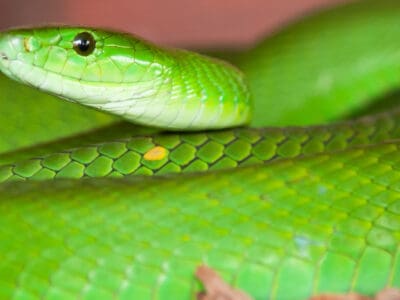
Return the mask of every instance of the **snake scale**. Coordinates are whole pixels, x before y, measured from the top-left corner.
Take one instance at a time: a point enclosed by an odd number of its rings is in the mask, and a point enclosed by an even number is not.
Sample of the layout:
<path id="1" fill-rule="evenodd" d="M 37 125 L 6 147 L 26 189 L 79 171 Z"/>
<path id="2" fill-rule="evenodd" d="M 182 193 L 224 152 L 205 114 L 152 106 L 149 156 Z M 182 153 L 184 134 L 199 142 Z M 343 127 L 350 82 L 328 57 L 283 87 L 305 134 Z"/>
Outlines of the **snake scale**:
<path id="1" fill-rule="evenodd" d="M 396 107 L 400 77 L 400 3 L 391 0 L 375 1 L 368 0 L 348 4 L 304 18 L 263 41 L 253 49 L 239 53 L 217 54 L 231 63 L 182 50 L 164 49 L 127 34 L 82 27 L 47 27 L 9 30 L 0 34 L 0 70 L 14 81 L 1 77 L 0 114 L 0 299 L 194 299 L 202 287 L 193 275 L 197 267 L 204 263 L 219 272 L 226 281 L 257 299 L 303 299 L 324 292 L 373 294 L 387 286 L 400 287 L 400 112 Z M 121 115 L 122 119 L 53 98 L 25 85 L 77 102 Z"/>

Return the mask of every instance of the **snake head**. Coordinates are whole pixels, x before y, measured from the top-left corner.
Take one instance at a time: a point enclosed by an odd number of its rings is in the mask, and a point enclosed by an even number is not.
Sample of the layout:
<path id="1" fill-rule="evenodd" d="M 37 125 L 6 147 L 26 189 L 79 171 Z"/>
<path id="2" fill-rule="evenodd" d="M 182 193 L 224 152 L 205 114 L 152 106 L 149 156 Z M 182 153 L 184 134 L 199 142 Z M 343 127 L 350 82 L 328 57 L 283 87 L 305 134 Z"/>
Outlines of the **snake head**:
<path id="1" fill-rule="evenodd" d="M 231 127 L 248 123 L 250 116 L 249 92 L 241 74 L 237 69 L 226 63 L 182 50 L 164 49 L 129 34 L 83 27 L 44 27 L 29 29 L 15 29 L 0 34 L 0 71 L 14 79 L 65 99 L 113 113 L 140 124 L 173 129 L 188 130 Z"/>
<path id="2" fill-rule="evenodd" d="M 130 35 L 107 31 L 76 27 L 46 27 L 42 28 L 11 30 L 0 35 L 0 70 L 14 79 L 68 99 L 95 106 L 106 102 L 115 97 L 116 93 L 120 95 L 119 99 L 126 99 L 129 95 L 123 95 L 123 86 L 158 81 L 168 62 L 157 56 L 157 49 L 148 43 Z M 147 87 L 145 92 L 149 93 Z"/>

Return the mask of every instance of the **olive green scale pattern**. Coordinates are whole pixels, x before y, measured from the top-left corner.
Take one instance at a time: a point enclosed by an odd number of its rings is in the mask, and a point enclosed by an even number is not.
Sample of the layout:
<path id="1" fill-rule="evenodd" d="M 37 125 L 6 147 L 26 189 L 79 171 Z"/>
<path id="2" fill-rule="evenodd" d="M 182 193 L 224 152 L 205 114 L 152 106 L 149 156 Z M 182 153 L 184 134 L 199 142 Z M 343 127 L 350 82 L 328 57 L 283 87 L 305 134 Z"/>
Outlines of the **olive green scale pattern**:
<path id="1" fill-rule="evenodd" d="M 203 262 L 221 273 L 225 280 L 250 294 L 255 299 L 303 299 L 320 292 L 355 292 L 371 294 L 387 286 L 400 287 L 400 184 L 400 144 L 379 144 L 381 145 L 303 158 L 279 160 L 267 165 L 252 166 L 230 170 L 188 175 L 93 180 L 11 183 L 0 185 L 0 194 L 0 298 L 5 299 L 193 299 L 201 287 L 194 277 L 194 270 Z"/>
<path id="2" fill-rule="evenodd" d="M 357 121 L 327 126 L 304 128 L 299 127 L 258 129 L 246 128 L 203 133 L 160 134 L 135 137 L 70 149 L 0 167 L 0 182 L 26 179 L 43 180 L 58 178 L 105 177 L 122 177 L 128 175 L 159 175 L 172 173 L 210 171 L 260 163 L 283 158 L 310 155 L 321 152 L 342 150 L 349 147 L 377 143 L 386 139 L 400 137 L 400 122 L 398 117 L 399 112 L 381 114 L 374 117 L 361 118 Z M 157 148 L 162 148 L 165 154 L 154 160 L 146 158 L 146 154 Z"/>

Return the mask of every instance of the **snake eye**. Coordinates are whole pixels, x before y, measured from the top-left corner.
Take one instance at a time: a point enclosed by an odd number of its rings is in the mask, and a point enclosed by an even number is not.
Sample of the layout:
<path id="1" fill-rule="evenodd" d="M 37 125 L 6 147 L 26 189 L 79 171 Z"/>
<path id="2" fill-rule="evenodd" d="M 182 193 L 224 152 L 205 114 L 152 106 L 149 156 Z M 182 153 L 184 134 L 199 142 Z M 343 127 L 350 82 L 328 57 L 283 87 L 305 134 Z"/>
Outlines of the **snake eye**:
<path id="1" fill-rule="evenodd" d="M 90 55 L 94 51 L 96 44 L 96 42 L 94 38 L 90 33 L 86 32 L 82 32 L 78 34 L 74 37 L 73 44 L 73 48 L 79 55 L 86 56 Z"/>

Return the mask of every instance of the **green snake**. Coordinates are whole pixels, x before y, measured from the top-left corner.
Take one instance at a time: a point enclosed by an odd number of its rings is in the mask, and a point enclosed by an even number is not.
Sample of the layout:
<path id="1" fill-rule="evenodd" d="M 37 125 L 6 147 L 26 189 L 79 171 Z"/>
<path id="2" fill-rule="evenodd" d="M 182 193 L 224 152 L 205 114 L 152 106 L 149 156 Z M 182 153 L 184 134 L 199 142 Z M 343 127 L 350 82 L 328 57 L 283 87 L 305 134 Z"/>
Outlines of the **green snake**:
<path id="1" fill-rule="evenodd" d="M 0 299 L 193 299 L 203 288 L 193 275 L 197 267 L 206 264 L 219 272 L 226 281 L 257 299 L 304 299 L 314 294 L 354 292 L 372 294 L 387 286 L 400 287 L 400 112 L 395 105 L 400 79 L 400 3 L 387 0 L 352 3 L 303 19 L 245 52 L 216 54 L 232 63 L 187 51 L 162 48 L 129 34 L 82 27 L 51 27 L 16 29 L 0 33 L 0 70 L 14 81 L 1 77 L 0 114 Z M 63 102 L 41 93 L 37 89 L 71 101 Z M 110 112 L 121 117 L 112 117 L 97 110 Z M 81 108 L 75 102 L 97 109 Z"/>

